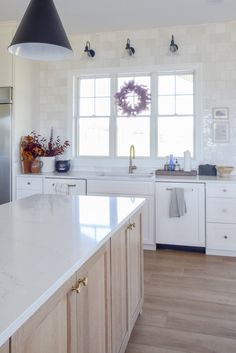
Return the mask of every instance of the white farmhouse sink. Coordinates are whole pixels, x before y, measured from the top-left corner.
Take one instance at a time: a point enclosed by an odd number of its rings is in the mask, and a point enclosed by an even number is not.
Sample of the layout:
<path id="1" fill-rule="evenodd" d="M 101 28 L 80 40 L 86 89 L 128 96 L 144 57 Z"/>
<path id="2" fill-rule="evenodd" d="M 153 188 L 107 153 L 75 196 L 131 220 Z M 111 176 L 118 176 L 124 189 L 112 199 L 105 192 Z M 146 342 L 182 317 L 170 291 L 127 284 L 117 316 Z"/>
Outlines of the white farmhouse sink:
<path id="1" fill-rule="evenodd" d="M 152 178 L 154 174 L 152 173 L 132 173 L 132 174 L 124 172 L 101 172 L 103 173 L 99 173 L 98 176 L 103 177 L 107 177 L 124 178 Z"/>

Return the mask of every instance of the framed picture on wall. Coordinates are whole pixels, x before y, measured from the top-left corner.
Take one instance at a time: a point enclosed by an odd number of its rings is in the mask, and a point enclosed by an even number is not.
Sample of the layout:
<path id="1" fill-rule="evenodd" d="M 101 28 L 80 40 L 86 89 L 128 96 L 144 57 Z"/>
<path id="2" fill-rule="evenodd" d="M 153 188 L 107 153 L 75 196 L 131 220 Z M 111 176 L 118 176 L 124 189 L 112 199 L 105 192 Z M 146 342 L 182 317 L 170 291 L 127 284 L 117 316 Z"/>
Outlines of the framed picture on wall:
<path id="1" fill-rule="evenodd" d="M 213 108 L 213 119 L 216 120 L 221 119 L 228 120 L 229 118 L 229 108 L 225 107 L 221 108 Z"/>
<path id="2" fill-rule="evenodd" d="M 225 121 L 218 121 L 213 123 L 213 142 L 216 143 L 229 143 L 229 122 Z"/>

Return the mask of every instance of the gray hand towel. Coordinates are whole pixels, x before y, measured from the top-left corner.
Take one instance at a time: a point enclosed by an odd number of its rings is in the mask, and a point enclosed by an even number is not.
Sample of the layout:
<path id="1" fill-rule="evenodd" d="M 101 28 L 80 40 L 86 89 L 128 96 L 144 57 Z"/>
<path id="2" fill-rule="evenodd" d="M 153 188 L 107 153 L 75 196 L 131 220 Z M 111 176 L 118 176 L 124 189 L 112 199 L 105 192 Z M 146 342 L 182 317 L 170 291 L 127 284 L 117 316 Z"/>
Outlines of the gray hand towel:
<path id="1" fill-rule="evenodd" d="M 186 203 L 184 197 L 184 189 L 182 188 L 173 188 L 171 191 L 171 196 L 170 203 L 169 214 L 170 218 L 179 217 L 184 216 L 185 213 L 187 213 Z"/>

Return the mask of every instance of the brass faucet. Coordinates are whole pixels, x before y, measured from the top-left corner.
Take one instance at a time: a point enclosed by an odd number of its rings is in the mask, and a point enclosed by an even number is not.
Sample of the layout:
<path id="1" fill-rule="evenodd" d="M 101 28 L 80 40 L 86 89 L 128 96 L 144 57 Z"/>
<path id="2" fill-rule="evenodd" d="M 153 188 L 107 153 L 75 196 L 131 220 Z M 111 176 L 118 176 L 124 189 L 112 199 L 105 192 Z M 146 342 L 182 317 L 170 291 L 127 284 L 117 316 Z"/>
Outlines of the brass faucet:
<path id="1" fill-rule="evenodd" d="M 135 148 L 133 144 L 130 146 L 129 161 L 129 174 L 131 174 L 134 172 L 132 171 L 138 168 L 134 165 L 133 164 L 133 159 L 135 159 Z"/>

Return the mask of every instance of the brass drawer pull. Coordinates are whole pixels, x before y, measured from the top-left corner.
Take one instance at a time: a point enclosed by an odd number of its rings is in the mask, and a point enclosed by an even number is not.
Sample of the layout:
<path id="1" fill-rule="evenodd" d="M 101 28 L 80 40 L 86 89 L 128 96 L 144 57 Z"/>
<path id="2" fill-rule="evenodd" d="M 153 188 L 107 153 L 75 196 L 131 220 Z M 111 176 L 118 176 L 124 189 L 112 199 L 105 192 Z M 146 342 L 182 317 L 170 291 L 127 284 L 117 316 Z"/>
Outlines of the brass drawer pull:
<path id="1" fill-rule="evenodd" d="M 134 223 L 130 223 L 127 227 L 127 230 L 131 230 L 136 227 L 135 221 Z"/>
<path id="2" fill-rule="evenodd" d="M 81 291 L 81 287 L 89 286 L 88 285 L 88 278 L 86 277 L 82 277 L 84 278 L 79 279 L 77 285 L 74 287 L 72 287 L 72 291 L 76 291 L 76 292 L 78 295 Z"/>
<path id="3" fill-rule="evenodd" d="M 76 184 L 68 184 L 68 187 L 76 187 Z"/>

